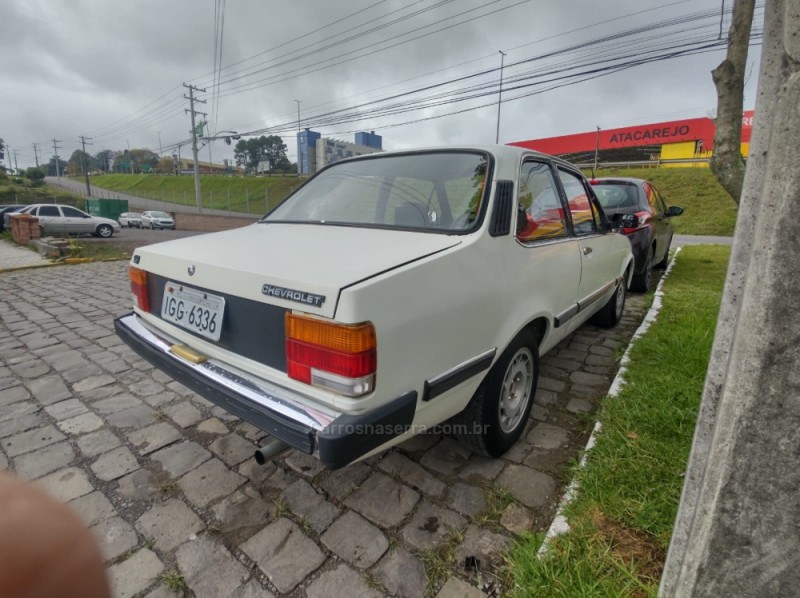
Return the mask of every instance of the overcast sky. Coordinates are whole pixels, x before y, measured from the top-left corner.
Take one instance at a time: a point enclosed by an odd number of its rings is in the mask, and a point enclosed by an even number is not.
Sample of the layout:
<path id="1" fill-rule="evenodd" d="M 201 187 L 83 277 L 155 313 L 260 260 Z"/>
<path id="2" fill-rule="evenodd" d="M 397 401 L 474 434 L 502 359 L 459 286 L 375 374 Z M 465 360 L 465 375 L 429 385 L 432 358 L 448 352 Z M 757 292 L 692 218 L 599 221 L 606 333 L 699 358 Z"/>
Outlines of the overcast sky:
<path id="1" fill-rule="evenodd" d="M 79 134 L 93 137 L 91 152 L 146 147 L 159 152 L 159 141 L 171 153 L 170 145 L 188 139 L 190 127 L 182 82 L 203 86 L 211 132 L 250 131 L 278 125 L 294 161 L 298 98 L 303 119 L 320 133 L 351 141 L 353 130 L 373 130 L 382 135 L 385 150 L 444 144 L 493 143 L 495 138 L 497 71 L 426 91 L 432 94 L 484 83 L 490 96 L 347 123 L 314 126 L 321 114 L 500 67 L 500 49 L 505 52 L 504 86 L 531 84 L 553 67 L 626 53 L 644 54 L 642 43 L 677 43 L 695 36 L 718 37 L 720 0 L 649 1 L 635 0 L 346 0 L 232 0 L 224 6 L 219 100 L 214 103 L 213 80 L 217 0 L 189 0 L 120 2 L 104 0 L 4 0 L 0 24 L 0 138 L 17 151 L 20 168 L 34 164 L 33 142 L 38 142 L 45 162 L 53 155 L 51 138 L 60 139 L 64 158 L 79 146 Z M 622 126 L 710 115 L 715 108 L 716 96 L 709 72 L 725 57 L 722 49 L 646 64 L 519 99 L 513 98 L 568 80 L 503 92 L 500 143 Z M 515 63 L 642 26 L 706 11 L 717 14 L 534 61 Z M 744 108 L 753 108 L 761 48 L 751 47 Z M 233 155 L 231 148 L 218 141 L 211 146 L 215 163 Z M 432 119 L 428 119 L 493 102 L 490 106 Z M 394 102 L 404 102 L 420 96 L 406 94 Z M 208 147 L 200 156 L 208 160 Z"/>

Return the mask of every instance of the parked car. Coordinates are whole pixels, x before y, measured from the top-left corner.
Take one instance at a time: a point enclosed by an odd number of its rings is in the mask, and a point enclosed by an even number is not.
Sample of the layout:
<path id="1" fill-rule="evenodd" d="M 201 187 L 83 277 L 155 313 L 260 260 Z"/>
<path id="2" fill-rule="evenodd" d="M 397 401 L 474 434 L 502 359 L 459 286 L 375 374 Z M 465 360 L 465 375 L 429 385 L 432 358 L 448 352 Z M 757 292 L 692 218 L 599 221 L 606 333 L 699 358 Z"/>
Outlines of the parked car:
<path id="1" fill-rule="evenodd" d="M 155 229 L 155 228 L 164 229 L 168 228 L 174 230 L 175 230 L 175 220 L 168 214 L 161 211 L 146 211 L 142 213 L 140 221 L 142 227 L 146 228 Z"/>
<path id="2" fill-rule="evenodd" d="M 38 218 L 43 235 L 56 235 L 60 234 L 73 235 L 87 234 L 107 238 L 121 230 L 119 223 L 111 219 L 91 215 L 71 206 L 56 204 L 35 204 L 24 207 L 20 212 L 29 214 Z"/>
<path id="3" fill-rule="evenodd" d="M 637 178 L 595 178 L 590 181 L 599 201 L 609 218 L 620 225 L 624 234 L 630 239 L 635 260 L 634 274 L 631 283 L 631 291 L 647 292 L 651 288 L 653 270 L 666 268 L 669 257 L 669 251 L 674 233 L 671 218 L 683 214 L 683 208 L 676 206 L 667 207 L 660 193 L 652 183 L 646 180 Z M 623 222 L 622 217 L 632 214 L 635 218 Z"/>
<path id="4" fill-rule="evenodd" d="M 135 227 L 140 228 L 142 227 L 141 220 L 142 214 L 135 212 L 125 212 L 120 214 L 118 221 L 121 227 L 126 227 L 130 228 Z"/>
<path id="5" fill-rule="evenodd" d="M 539 358 L 587 320 L 611 328 L 621 317 L 633 261 L 629 240 L 613 232 L 587 180 L 576 167 L 556 158 L 506 145 L 373 154 L 337 162 L 323 169 L 257 223 L 238 229 L 141 247 L 134 251 L 129 270 L 135 309 L 114 321 L 117 334 L 137 353 L 197 393 L 264 431 L 274 440 L 256 453 L 261 460 L 290 446 L 315 456 L 334 469 L 373 454 L 454 417 L 452 430 L 476 452 L 495 457 L 509 449 L 525 428 L 538 382 Z"/>
<path id="6" fill-rule="evenodd" d="M 8 215 L 16 212 L 25 207 L 24 205 L 20 204 L 14 204 L 10 205 L 4 205 L 0 206 L 0 233 L 7 229 L 10 229 L 10 219 Z"/>

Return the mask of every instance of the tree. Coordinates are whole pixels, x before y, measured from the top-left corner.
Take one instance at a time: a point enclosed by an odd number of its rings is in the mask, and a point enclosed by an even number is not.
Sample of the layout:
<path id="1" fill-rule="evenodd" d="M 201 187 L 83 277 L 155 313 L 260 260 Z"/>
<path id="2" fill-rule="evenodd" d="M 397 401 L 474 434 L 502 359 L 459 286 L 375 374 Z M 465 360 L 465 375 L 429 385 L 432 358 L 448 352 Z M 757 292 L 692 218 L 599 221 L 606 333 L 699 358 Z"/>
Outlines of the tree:
<path id="1" fill-rule="evenodd" d="M 110 172 L 110 167 L 112 160 L 112 152 L 109 150 L 103 150 L 94 155 L 94 160 L 95 168 L 105 173 Z"/>
<path id="2" fill-rule="evenodd" d="M 142 148 L 144 149 L 134 149 L 130 150 L 132 157 L 135 172 L 155 172 L 159 161 L 158 155 L 151 150 Z"/>
<path id="3" fill-rule="evenodd" d="M 58 160 L 58 172 L 56 166 L 56 159 L 54 155 L 45 167 L 46 172 L 48 176 L 57 176 L 59 171 L 63 175 L 66 171 L 67 166 L 67 162 L 60 158 Z"/>
<path id="4" fill-rule="evenodd" d="M 95 163 L 94 158 L 89 153 L 79 149 L 77 149 L 72 154 L 67 162 L 66 174 L 70 176 L 76 176 L 84 174 L 86 171 L 91 172 Z"/>
<path id="5" fill-rule="evenodd" d="M 29 167 L 24 171 L 24 176 L 30 180 L 34 186 L 39 186 L 43 184 L 44 179 L 46 175 L 44 169 L 41 167 Z"/>
<path id="6" fill-rule="evenodd" d="M 718 100 L 715 124 L 715 148 L 710 164 L 711 169 L 718 181 L 730 194 L 736 202 L 740 202 L 745 169 L 744 161 L 741 155 L 741 138 L 744 80 L 754 10 L 755 0 L 734 0 L 732 20 L 728 35 L 728 45 L 726 58 L 711 73 L 717 92 Z"/>
<path id="7" fill-rule="evenodd" d="M 268 162 L 270 171 L 286 172 L 292 167 L 286 155 L 287 147 L 283 142 L 281 137 L 276 135 L 239 140 L 234 149 L 234 157 L 237 165 L 244 167 L 246 172 L 255 172 L 261 162 Z"/>

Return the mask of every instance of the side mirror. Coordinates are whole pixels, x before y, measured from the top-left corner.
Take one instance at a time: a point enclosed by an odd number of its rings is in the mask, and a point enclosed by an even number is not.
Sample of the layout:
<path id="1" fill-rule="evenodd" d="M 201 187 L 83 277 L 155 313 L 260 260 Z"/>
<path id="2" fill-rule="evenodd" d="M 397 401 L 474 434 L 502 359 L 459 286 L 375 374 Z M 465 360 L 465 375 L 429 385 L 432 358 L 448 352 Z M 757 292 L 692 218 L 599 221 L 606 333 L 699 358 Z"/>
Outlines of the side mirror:
<path id="1" fill-rule="evenodd" d="M 619 221 L 621 228 L 635 228 L 639 226 L 639 217 L 635 214 L 625 214 L 621 216 Z"/>
<path id="2" fill-rule="evenodd" d="M 671 206 L 667 208 L 666 215 L 669 217 L 680 216 L 684 211 L 685 210 L 681 207 L 675 206 Z"/>

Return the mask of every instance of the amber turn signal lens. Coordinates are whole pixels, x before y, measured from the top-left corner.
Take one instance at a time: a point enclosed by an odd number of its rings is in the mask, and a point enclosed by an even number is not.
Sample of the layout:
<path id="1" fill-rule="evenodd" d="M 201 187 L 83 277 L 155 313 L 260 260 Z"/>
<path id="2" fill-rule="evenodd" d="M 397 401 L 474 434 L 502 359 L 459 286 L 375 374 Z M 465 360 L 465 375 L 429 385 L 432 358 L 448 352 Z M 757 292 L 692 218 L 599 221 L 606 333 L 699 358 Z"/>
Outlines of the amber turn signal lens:
<path id="1" fill-rule="evenodd" d="M 286 337 L 290 339 L 346 353 L 359 353 L 376 348 L 376 337 L 374 327 L 371 323 L 366 323 L 351 325 L 333 323 L 286 312 Z"/>

